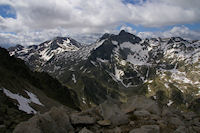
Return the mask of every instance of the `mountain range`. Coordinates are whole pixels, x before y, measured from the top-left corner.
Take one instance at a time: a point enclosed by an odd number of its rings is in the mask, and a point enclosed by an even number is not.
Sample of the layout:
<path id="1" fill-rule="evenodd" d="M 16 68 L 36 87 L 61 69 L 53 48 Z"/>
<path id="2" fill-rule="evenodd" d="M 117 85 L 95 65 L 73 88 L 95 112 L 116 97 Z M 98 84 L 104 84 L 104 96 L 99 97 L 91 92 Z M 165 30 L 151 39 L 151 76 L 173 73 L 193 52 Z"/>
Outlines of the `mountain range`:
<path id="1" fill-rule="evenodd" d="M 8 48 L 8 52 L 2 48 L 0 50 L 0 71 L 1 75 L 0 80 L 1 99 L 10 103 L 8 107 L 7 103 L 1 102 L 2 107 L 6 110 L 14 109 L 18 117 L 23 118 L 17 122 L 12 122 L 16 119 L 15 115 L 10 118 L 12 124 L 5 125 L 12 131 L 16 124 L 31 117 L 33 114 L 41 112 L 42 113 L 48 111 L 51 107 L 63 105 L 72 108 L 69 110 L 83 110 L 98 106 L 111 99 L 126 103 L 131 97 L 141 95 L 145 96 L 158 103 L 159 106 L 163 106 L 175 108 L 180 110 L 189 111 L 200 112 L 200 60 L 200 40 L 186 40 L 180 37 L 162 38 L 154 38 L 142 39 L 137 36 L 123 30 L 118 34 L 105 34 L 95 42 L 89 45 L 84 45 L 69 37 L 56 37 L 51 40 L 46 41 L 38 45 L 34 45 L 26 47 L 19 45 Z M 0 117 L 0 123 L 5 123 L 2 119 L 6 119 Z M 3 108 L 0 113 L 5 114 Z M 7 113 L 5 117 L 10 116 Z"/>
<path id="2" fill-rule="evenodd" d="M 200 82 L 199 78 L 200 74 L 200 67 L 199 62 L 200 58 L 200 41 L 191 41 L 183 39 L 179 37 L 142 39 L 123 30 L 118 35 L 110 34 L 105 34 L 93 44 L 87 45 L 83 45 L 71 38 L 67 37 L 57 37 L 52 40 L 47 41 L 39 45 L 30 46 L 26 48 L 19 45 L 13 48 L 9 48 L 9 54 L 22 59 L 29 65 L 32 70 L 37 71 L 46 72 L 59 80 L 62 84 L 75 91 L 78 95 L 81 106 L 86 107 L 99 104 L 109 97 L 115 98 L 125 102 L 130 95 L 141 94 L 157 99 L 156 98 L 157 93 L 162 93 L 166 99 L 163 102 L 167 103 L 182 104 L 189 106 L 193 100 L 199 98 L 200 92 Z M 179 98 L 173 97 L 174 93 L 178 93 Z"/>

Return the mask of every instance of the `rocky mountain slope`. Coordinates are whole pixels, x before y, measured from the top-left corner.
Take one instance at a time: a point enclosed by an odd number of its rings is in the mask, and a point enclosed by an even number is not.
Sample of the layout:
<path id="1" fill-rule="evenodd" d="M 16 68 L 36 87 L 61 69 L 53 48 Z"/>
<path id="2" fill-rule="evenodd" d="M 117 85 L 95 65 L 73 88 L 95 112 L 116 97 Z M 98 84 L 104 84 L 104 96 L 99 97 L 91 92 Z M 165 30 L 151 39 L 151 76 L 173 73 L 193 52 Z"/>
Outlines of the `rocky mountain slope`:
<path id="1" fill-rule="evenodd" d="M 14 133 L 20 133 L 24 132 L 35 133 L 47 132 L 58 133 L 65 133 L 67 132 L 72 133 L 76 132 L 77 133 L 198 133 L 200 130 L 200 117 L 193 112 L 184 112 L 184 113 L 179 110 L 166 106 L 161 106 L 153 100 L 147 98 L 143 96 L 134 96 L 128 99 L 127 103 L 121 103 L 113 99 L 108 100 L 96 107 L 80 112 L 70 111 L 61 107 L 62 108 L 53 108 L 48 112 L 44 114 L 38 114 L 33 117 L 27 121 L 21 123 L 15 128 Z"/>
<path id="2" fill-rule="evenodd" d="M 8 132 L 12 132 L 15 126 L 22 121 L 29 119 L 34 114 L 39 113 L 43 113 L 47 111 L 53 107 L 58 107 L 64 105 L 75 109 L 79 109 L 78 101 L 76 100 L 76 96 L 74 92 L 65 87 L 60 84 L 60 82 L 50 76 L 46 73 L 35 72 L 31 71 L 27 65 L 20 59 L 14 58 L 16 57 L 11 57 L 6 49 L 0 48 L 0 106 L 0 133 Z"/>
<path id="3" fill-rule="evenodd" d="M 35 70 L 43 71 L 47 72 L 61 81 L 66 86 L 74 90 L 78 95 L 79 100 L 81 104 L 81 108 L 87 108 L 91 106 L 100 104 L 106 100 L 108 96 L 124 102 L 128 97 L 133 95 L 142 94 L 155 99 L 160 99 L 161 102 L 170 106 L 174 106 L 186 109 L 190 108 L 196 111 L 198 110 L 196 104 L 199 99 L 200 91 L 200 67 L 199 63 L 200 59 L 200 41 L 191 41 L 185 40 L 179 37 L 165 38 L 158 38 L 142 39 L 134 35 L 124 31 L 122 31 L 117 35 L 109 34 L 105 34 L 96 42 L 88 46 L 78 45 L 76 49 L 65 50 L 63 49 L 61 53 L 52 51 L 49 46 L 53 43 L 41 43 L 46 45 L 47 51 L 51 51 L 50 53 L 54 53 L 50 56 L 49 60 L 42 60 L 44 52 L 39 52 L 43 55 L 38 54 L 38 52 L 30 49 L 31 48 L 17 48 L 20 50 L 11 50 L 10 54 L 23 59 Z M 24 55 L 18 55 L 24 51 L 33 51 Z M 55 43 L 55 45 L 63 45 L 65 41 L 61 43 Z M 40 57 L 33 60 L 31 58 L 36 56 Z M 48 42 L 57 42 L 56 39 Z M 76 45 L 71 44 L 75 47 Z"/>

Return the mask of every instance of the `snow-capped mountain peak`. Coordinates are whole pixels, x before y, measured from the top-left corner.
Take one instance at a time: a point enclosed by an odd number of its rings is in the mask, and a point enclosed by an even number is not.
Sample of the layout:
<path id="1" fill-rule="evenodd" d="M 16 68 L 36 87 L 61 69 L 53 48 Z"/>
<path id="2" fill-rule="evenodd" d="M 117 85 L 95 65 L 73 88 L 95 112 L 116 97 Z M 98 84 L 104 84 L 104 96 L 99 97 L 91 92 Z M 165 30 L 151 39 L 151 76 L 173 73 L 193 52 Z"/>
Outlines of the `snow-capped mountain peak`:
<path id="1" fill-rule="evenodd" d="M 33 45 L 26 47 L 24 47 L 20 45 L 8 49 L 10 53 L 10 55 L 14 55 L 17 57 L 22 59 L 26 61 L 30 61 L 33 66 L 43 64 L 48 61 L 53 57 L 64 52 L 78 51 L 82 46 L 80 43 L 73 39 L 69 37 L 56 37 L 56 38 L 44 42 L 38 45 Z"/>
<path id="2" fill-rule="evenodd" d="M 55 55 L 59 54 L 63 52 L 70 51 L 68 52 L 72 51 L 76 51 L 79 50 L 80 46 L 81 48 L 81 44 L 73 39 L 72 39 L 68 37 L 57 37 L 52 40 L 50 40 L 39 45 L 39 49 L 37 49 L 41 52 L 39 52 L 40 58 L 46 61 L 47 61 L 53 57 Z"/>

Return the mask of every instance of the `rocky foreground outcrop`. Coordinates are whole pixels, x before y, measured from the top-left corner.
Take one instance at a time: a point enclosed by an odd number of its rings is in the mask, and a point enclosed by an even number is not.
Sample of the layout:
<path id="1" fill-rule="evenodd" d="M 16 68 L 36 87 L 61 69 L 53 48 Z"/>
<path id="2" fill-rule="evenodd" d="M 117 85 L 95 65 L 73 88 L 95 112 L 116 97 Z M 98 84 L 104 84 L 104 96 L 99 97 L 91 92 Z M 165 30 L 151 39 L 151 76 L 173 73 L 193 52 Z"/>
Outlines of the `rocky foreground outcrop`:
<path id="1" fill-rule="evenodd" d="M 161 107 L 154 101 L 150 99 L 146 98 L 142 96 L 135 96 L 130 98 L 127 103 L 121 103 L 112 99 L 108 100 L 98 106 L 81 112 L 71 111 L 68 110 L 63 107 L 57 108 L 53 108 L 48 112 L 44 114 L 38 114 L 36 115 L 26 122 L 21 123 L 15 128 L 14 133 L 200 133 L 200 117 L 193 112 L 182 112 L 170 107 L 166 106 Z"/>

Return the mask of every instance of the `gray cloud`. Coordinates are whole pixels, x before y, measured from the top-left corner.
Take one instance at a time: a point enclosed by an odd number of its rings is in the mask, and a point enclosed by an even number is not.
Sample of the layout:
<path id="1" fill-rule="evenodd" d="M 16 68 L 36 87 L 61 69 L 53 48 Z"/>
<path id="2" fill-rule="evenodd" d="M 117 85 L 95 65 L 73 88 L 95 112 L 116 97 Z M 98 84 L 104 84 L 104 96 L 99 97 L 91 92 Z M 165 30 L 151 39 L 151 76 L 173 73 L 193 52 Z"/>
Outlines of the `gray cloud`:
<path id="1" fill-rule="evenodd" d="M 15 9 L 17 13 L 17 19 L 12 21 L 7 19 L 4 20 L 4 24 L 8 22 L 12 24 L 7 24 L 8 30 L 11 26 L 15 31 L 15 27 L 12 27 L 12 25 L 21 25 L 21 27 L 26 28 L 37 30 L 50 29 L 58 27 L 71 29 L 71 30 L 85 33 L 96 32 L 102 32 L 123 22 L 126 22 L 138 25 L 142 25 L 148 27 L 157 27 L 169 25 L 189 23 L 196 22 L 200 21 L 200 0 L 194 0 L 190 1 L 186 0 L 150 0 L 144 1 L 140 0 L 139 4 L 125 4 L 120 0 L 56 0 L 47 0 L 43 1 L 39 0 L 2 0 L 5 1 L 0 3 L 6 3 L 12 5 Z"/>
<path id="2" fill-rule="evenodd" d="M 13 32 L 16 33 L 15 35 L 7 34 L 8 36 L 3 35 L 4 41 L 8 43 L 20 43 L 24 45 L 37 44 L 43 41 L 51 38 L 57 36 L 74 36 L 81 39 L 85 36 L 85 42 L 91 42 L 98 37 L 93 37 L 92 33 L 116 32 L 116 27 L 123 24 L 124 22 L 129 23 L 136 25 L 141 25 L 147 27 L 159 27 L 178 24 L 184 24 L 198 22 L 200 21 L 200 0 L 147 0 L 145 1 L 141 0 L 137 0 L 138 4 L 134 4 L 124 3 L 123 0 L 1 0 L 0 4 L 7 4 L 12 6 L 15 10 L 17 15 L 17 19 L 11 18 L 4 18 L 0 16 L 0 29 L 1 33 Z M 180 29 L 176 30 L 176 27 L 174 31 L 163 33 L 162 36 L 166 36 L 178 34 L 185 36 L 193 35 L 192 39 L 193 38 L 197 38 L 199 36 L 194 32 L 190 32 L 186 35 L 182 33 Z M 139 33 L 140 36 L 147 36 L 151 35 L 155 36 L 162 35 L 157 33 L 146 32 L 144 33 Z M 136 31 L 131 29 L 131 27 L 121 27 L 124 28 L 129 32 L 136 33 Z M 78 37 L 81 33 L 83 36 Z M 14 37 L 9 39 L 8 37 Z"/>
<path id="3" fill-rule="evenodd" d="M 188 27 L 184 26 L 175 26 L 171 29 L 163 32 L 139 32 L 138 35 L 139 36 L 142 38 L 146 38 L 159 37 L 167 38 L 168 37 L 181 37 L 185 39 L 194 40 L 200 40 L 200 32 L 194 31 L 189 29 Z"/>
<path id="4" fill-rule="evenodd" d="M 184 26 L 176 26 L 174 27 L 170 30 L 162 33 L 163 35 L 163 37 L 167 37 L 178 36 L 182 37 L 186 39 L 196 40 L 200 40 L 200 32 L 194 31 L 189 29 L 188 27 Z"/>
<path id="5" fill-rule="evenodd" d="M 122 25 L 120 29 L 121 30 L 119 31 L 124 30 L 130 33 L 135 34 L 136 34 L 137 31 L 132 28 L 133 27 Z"/>
<path id="6" fill-rule="evenodd" d="M 16 33 L 17 34 L 7 33 L 0 33 L 0 46 L 2 47 L 6 47 L 6 48 L 11 46 L 15 46 L 16 44 L 20 44 L 26 46 L 33 45 L 37 45 L 47 40 L 53 39 L 54 38 L 58 36 L 69 37 L 71 37 L 84 44 L 89 44 L 94 42 L 102 36 L 102 34 L 100 33 L 85 34 L 81 34 L 77 33 L 78 34 L 72 33 L 74 34 L 69 34 L 69 32 L 67 30 L 63 29 L 53 29 L 49 30 L 45 30 L 38 32 L 29 32 L 31 31 Z"/>
<path id="7" fill-rule="evenodd" d="M 69 36 L 73 38 L 82 43 L 87 44 L 95 42 L 98 39 L 102 36 L 102 33 L 81 34 L 77 33 L 78 34 L 67 34 L 70 33 L 66 30 L 62 29 L 50 29 L 52 30 L 47 30 L 39 32 L 26 32 L 14 34 L 6 33 L 0 33 L 0 46 L 7 47 L 13 46 L 17 44 L 21 44 L 26 46 L 31 45 L 36 45 L 41 43 L 45 41 L 53 38 L 57 36 Z M 184 26 L 176 26 L 169 30 L 162 32 L 138 32 L 130 27 L 126 26 L 122 26 L 120 30 L 124 29 L 125 30 L 129 32 L 137 35 L 142 38 L 162 37 L 163 38 L 169 37 L 178 36 L 185 38 L 185 39 L 200 40 L 200 32 L 194 31 Z M 114 30 L 109 32 L 112 33 L 116 34 L 120 31 Z"/>

